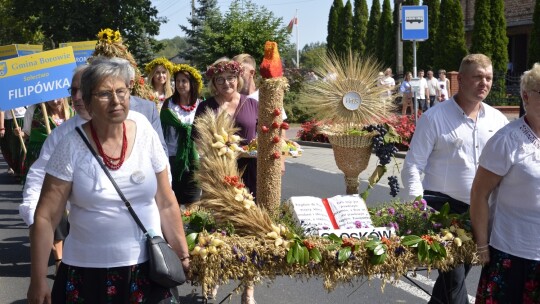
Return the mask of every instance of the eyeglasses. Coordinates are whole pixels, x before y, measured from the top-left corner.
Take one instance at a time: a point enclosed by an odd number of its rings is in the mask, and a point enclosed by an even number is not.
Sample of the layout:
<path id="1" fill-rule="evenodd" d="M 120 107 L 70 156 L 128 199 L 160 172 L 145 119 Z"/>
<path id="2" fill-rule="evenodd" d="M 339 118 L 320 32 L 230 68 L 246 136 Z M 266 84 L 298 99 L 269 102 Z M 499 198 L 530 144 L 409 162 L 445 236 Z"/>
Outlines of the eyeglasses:
<path id="1" fill-rule="evenodd" d="M 229 76 L 225 78 L 223 77 L 218 77 L 215 79 L 215 83 L 219 85 L 221 85 L 225 83 L 226 80 L 229 83 L 233 83 L 238 79 L 234 76 Z"/>
<path id="2" fill-rule="evenodd" d="M 93 96 L 97 96 L 99 100 L 105 102 L 109 102 L 113 100 L 113 95 L 115 95 L 116 96 L 118 100 L 124 100 L 127 95 L 129 91 L 127 88 L 122 88 L 124 89 L 119 89 L 115 91 L 102 91 L 92 94 Z"/>
<path id="3" fill-rule="evenodd" d="M 78 87 L 72 87 L 74 86 L 71 87 L 67 89 L 69 93 L 72 97 L 75 97 L 76 95 L 80 90 L 80 88 Z"/>

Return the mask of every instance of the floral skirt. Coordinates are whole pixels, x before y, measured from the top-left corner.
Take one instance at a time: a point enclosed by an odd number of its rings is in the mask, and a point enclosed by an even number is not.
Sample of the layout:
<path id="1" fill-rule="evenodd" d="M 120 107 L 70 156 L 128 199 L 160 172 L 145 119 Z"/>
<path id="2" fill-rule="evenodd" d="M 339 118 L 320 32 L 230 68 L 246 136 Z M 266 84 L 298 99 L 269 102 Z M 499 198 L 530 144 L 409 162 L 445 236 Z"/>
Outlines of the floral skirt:
<path id="1" fill-rule="evenodd" d="M 52 303 L 93 303 L 108 304 L 145 303 L 152 304 L 179 303 L 175 298 L 177 294 L 176 290 L 172 291 L 170 289 L 162 287 L 150 281 L 148 275 L 149 265 L 147 261 L 146 263 L 130 266 L 111 268 L 90 268 L 70 266 L 63 263 L 60 266 L 52 290 Z"/>
<path id="2" fill-rule="evenodd" d="M 490 247 L 490 262 L 483 266 L 476 296 L 476 303 L 540 303 L 540 261 L 530 260 L 511 255 Z"/>

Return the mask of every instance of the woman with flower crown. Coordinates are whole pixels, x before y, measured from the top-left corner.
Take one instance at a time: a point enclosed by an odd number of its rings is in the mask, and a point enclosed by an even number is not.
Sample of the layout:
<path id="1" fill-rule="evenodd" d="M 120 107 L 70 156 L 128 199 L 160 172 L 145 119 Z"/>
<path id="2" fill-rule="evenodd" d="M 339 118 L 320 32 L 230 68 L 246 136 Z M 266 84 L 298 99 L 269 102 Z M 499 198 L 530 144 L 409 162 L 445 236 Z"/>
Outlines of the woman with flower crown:
<path id="1" fill-rule="evenodd" d="M 160 57 L 153 60 L 146 65 L 145 70 L 147 74 L 148 81 L 153 89 L 154 96 L 153 96 L 159 110 L 161 109 L 164 102 L 169 97 L 173 94 L 171 84 L 171 77 L 173 66 L 170 61 L 163 57 Z"/>
<path id="2" fill-rule="evenodd" d="M 175 84 L 175 89 L 173 95 L 164 101 L 160 116 L 164 136 L 168 150 L 172 176 L 172 187 L 177 199 L 180 204 L 188 205 L 199 200 L 201 194 L 201 190 L 194 178 L 194 172 L 197 164 L 198 156 L 194 143 L 191 137 L 192 127 L 197 107 L 200 102 L 199 98 L 202 88 L 202 78 L 199 72 L 194 68 L 186 64 L 179 64 L 172 67 Z"/>

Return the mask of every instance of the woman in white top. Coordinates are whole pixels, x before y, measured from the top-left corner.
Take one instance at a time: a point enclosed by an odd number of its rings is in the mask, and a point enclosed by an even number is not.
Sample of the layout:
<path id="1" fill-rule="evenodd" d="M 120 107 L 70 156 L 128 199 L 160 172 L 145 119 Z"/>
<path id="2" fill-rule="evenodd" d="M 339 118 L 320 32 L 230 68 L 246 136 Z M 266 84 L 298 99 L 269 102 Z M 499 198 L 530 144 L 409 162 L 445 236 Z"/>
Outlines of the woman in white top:
<path id="1" fill-rule="evenodd" d="M 24 116 L 26 111 L 26 107 L 19 107 L 12 110 L 0 111 L 0 145 L 4 159 L 8 165 L 8 173 L 19 175 L 22 173 L 23 161 L 23 152 L 20 138 L 14 133 L 15 121 L 16 120 L 19 127 L 23 125 Z M 12 114 L 16 114 L 14 118 Z"/>
<path id="2" fill-rule="evenodd" d="M 538 303 L 540 299 L 540 138 L 540 64 L 536 63 L 531 70 L 525 72 L 521 79 L 521 94 L 526 112 L 525 116 L 511 122 L 496 133 L 487 143 L 480 157 L 479 166 L 472 187 L 470 212 L 476 244 L 481 263 L 484 264 L 476 295 L 476 303 Z"/>
<path id="3" fill-rule="evenodd" d="M 412 97 L 412 87 L 410 83 L 412 77 L 412 73 L 411 72 L 407 72 L 405 76 L 405 78 L 400 87 L 400 92 L 401 92 L 403 96 L 402 103 L 402 115 L 406 115 L 408 107 L 411 111 L 411 115 L 413 114 Z"/>
<path id="4" fill-rule="evenodd" d="M 164 102 L 160 116 L 164 137 L 167 144 L 172 175 L 172 187 L 177 199 L 179 203 L 188 205 L 199 200 L 201 195 L 201 190 L 194 178 L 194 174 L 198 160 L 198 155 L 193 141 L 191 137 L 192 126 L 195 116 L 196 110 L 200 102 L 199 98 L 202 88 L 202 77 L 196 69 L 186 64 L 178 64 L 173 67 L 173 72 L 175 83 L 175 91 L 173 95 Z"/>
<path id="5" fill-rule="evenodd" d="M 159 111 L 162 107 L 164 101 L 172 95 L 171 77 L 173 65 L 170 61 L 163 57 L 160 57 L 155 59 L 150 62 L 145 66 L 145 70 L 147 74 L 148 80 L 153 89 L 154 98 L 153 101 L 155 101 Z"/>
<path id="6" fill-rule="evenodd" d="M 145 245 L 145 236 L 132 217 L 104 172 L 77 132 L 72 130 L 57 147 L 46 166 L 46 175 L 31 230 L 31 279 L 28 295 L 29 303 L 129 303 L 133 302 L 156 303 L 174 303 L 174 298 L 169 290 L 150 281 L 148 275 L 148 256 Z M 96 57 L 82 74 L 81 87 L 83 99 L 92 119 L 81 126 L 84 135 L 96 150 L 144 225 L 152 234 L 164 236 L 181 259 L 185 269 L 189 268 L 189 256 L 179 207 L 170 186 L 168 175 L 168 161 L 157 134 L 148 121 L 127 119 L 130 101 L 129 90 L 131 82 L 128 61 Z M 65 209 L 68 198 L 71 206 L 69 215 L 70 232 L 65 242 L 63 259 L 55 279 L 52 294 L 47 283 L 48 250 L 52 244 L 53 230 Z"/>
<path id="7" fill-rule="evenodd" d="M 441 102 L 449 99 L 450 98 L 449 94 L 450 90 L 450 83 L 448 79 L 446 77 L 446 72 L 443 68 L 438 71 L 439 76 L 438 83 L 439 88 L 438 93 L 438 100 Z"/>

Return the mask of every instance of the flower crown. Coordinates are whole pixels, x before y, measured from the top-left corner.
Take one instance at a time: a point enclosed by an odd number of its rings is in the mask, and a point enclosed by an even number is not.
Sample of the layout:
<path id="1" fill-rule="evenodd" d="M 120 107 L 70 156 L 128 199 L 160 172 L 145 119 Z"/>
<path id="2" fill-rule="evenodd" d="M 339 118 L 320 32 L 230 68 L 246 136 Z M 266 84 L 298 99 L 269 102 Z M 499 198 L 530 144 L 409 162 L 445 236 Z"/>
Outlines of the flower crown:
<path id="1" fill-rule="evenodd" d="M 110 44 L 117 42 L 122 42 L 122 38 L 120 33 L 117 29 L 117 31 L 113 31 L 112 29 L 108 28 L 104 29 L 103 31 L 103 29 L 98 32 L 97 36 L 100 42 L 106 42 Z"/>
<path id="2" fill-rule="evenodd" d="M 158 57 L 153 60 L 147 64 L 146 63 L 145 70 L 147 74 L 151 79 L 152 75 L 149 75 L 156 66 L 160 65 L 162 66 L 169 71 L 169 74 L 172 74 L 173 70 L 173 65 L 169 60 L 164 57 Z"/>
<path id="3" fill-rule="evenodd" d="M 198 84 L 198 92 L 199 96 L 202 91 L 203 85 L 202 77 L 199 71 L 196 69 L 186 64 L 177 64 L 173 66 L 172 70 L 174 77 L 178 73 L 182 72 L 186 72 L 190 74 Z"/>
<path id="4" fill-rule="evenodd" d="M 210 78 L 214 77 L 216 74 L 220 74 L 225 72 L 229 72 L 234 74 L 236 76 L 242 76 L 243 72 L 243 68 L 241 64 L 235 61 L 222 61 L 208 67 L 206 73 L 206 77 Z"/>

